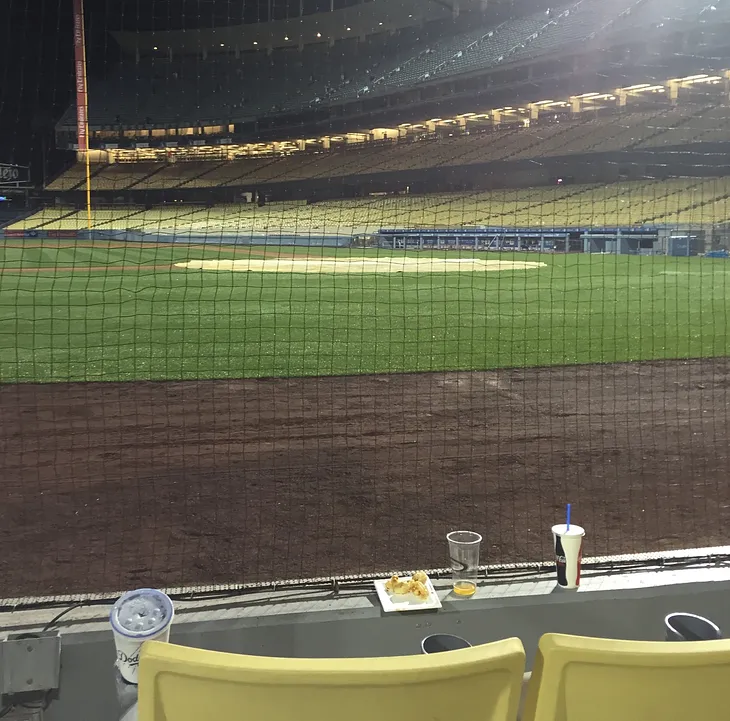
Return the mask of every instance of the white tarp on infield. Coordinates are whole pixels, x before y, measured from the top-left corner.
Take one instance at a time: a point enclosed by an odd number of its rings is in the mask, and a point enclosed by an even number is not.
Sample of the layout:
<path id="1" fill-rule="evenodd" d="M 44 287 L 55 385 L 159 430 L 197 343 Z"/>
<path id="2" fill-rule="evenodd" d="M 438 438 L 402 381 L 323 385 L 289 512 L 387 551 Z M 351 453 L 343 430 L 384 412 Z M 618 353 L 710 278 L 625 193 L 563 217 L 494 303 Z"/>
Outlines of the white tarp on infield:
<path id="1" fill-rule="evenodd" d="M 198 270 L 271 272 L 282 273 L 395 273 L 399 272 L 418 273 L 437 273 L 522 270 L 546 267 L 546 263 L 536 262 L 470 258 L 425 258 L 403 257 L 363 258 L 284 258 L 247 259 L 193 260 L 174 264 L 177 267 Z"/>

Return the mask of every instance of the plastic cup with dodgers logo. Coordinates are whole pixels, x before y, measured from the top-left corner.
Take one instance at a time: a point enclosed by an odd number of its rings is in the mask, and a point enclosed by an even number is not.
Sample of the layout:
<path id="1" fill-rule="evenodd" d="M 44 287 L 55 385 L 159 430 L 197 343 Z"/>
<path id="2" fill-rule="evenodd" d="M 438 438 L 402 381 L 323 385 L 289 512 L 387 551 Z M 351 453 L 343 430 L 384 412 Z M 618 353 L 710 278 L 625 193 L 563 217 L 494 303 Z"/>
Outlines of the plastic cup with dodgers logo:
<path id="1" fill-rule="evenodd" d="M 129 683 L 138 683 L 139 663 L 140 652 L 143 644 L 151 640 L 167 642 L 169 638 L 170 628 L 174 615 L 172 600 L 160 590 L 144 588 L 127 592 L 118 599 L 112 609 L 110 617 L 116 648 L 116 665 L 123 679 Z"/>
<path id="2" fill-rule="evenodd" d="M 586 531 L 580 526 L 573 524 L 559 524 L 552 527 L 554 549 L 558 586 L 567 589 L 577 589 L 580 584 L 583 539 Z"/>

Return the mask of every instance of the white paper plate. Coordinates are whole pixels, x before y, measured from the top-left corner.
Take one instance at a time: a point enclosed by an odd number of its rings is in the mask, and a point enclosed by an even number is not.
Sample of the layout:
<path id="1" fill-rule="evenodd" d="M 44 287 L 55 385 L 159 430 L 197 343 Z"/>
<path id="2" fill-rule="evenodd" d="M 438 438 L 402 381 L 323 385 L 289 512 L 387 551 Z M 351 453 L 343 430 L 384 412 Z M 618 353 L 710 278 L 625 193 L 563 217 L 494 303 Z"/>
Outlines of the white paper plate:
<path id="1" fill-rule="evenodd" d="M 390 594 L 385 587 L 389 579 L 379 580 L 375 580 L 375 587 L 384 612 L 411 611 L 418 611 L 436 609 L 443 607 L 432 584 L 430 577 L 425 584 L 429 592 L 428 598 L 422 600 L 411 594 L 400 595 L 398 594 Z"/>

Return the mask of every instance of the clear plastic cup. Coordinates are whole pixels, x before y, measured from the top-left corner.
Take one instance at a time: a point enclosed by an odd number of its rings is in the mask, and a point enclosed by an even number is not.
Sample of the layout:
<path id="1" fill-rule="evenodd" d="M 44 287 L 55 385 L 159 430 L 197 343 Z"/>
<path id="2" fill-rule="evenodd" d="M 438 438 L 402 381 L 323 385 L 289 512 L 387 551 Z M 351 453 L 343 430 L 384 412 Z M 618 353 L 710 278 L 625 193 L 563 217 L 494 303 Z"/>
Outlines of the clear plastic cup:
<path id="1" fill-rule="evenodd" d="M 170 628 L 174 615 L 174 609 L 171 599 L 160 590 L 144 588 L 127 592 L 118 599 L 111 610 L 110 619 L 116 646 L 116 665 L 125 682 L 137 684 L 138 679 L 140 649 L 145 641 L 154 640 L 168 642 Z"/>
<path id="2" fill-rule="evenodd" d="M 456 595 L 470 597 L 476 592 L 478 573 L 480 546 L 482 541 L 482 536 L 476 532 L 468 531 L 454 531 L 447 534 L 452 572 L 453 590 Z"/>

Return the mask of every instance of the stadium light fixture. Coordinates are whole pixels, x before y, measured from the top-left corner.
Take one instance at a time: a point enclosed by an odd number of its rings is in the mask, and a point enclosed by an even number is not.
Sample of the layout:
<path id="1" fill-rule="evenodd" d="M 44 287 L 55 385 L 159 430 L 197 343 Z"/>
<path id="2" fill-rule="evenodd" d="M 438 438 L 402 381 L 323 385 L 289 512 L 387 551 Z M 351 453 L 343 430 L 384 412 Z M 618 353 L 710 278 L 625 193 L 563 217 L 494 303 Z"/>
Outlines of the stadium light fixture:
<path id="1" fill-rule="evenodd" d="M 720 76 L 711 76 L 707 75 L 706 77 L 694 79 L 690 81 L 684 81 L 692 84 L 715 84 L 722 79 Z"/>
<path id="2" fill-rule="evenodd" d="M 668 82 L 689 83 L 699 81 L 709 77 L 708 74 L 698 74 L 696 75 L 688 76 L 681 78 L 674 78 L 669 80 Z"/>
<path id="3" fill-rule="evenodd" d="M 316 35 L 317 38 L 321 38 L 322 37 L 320 32 L 317 32 Z"/>
<path id="4" fill-rule="evenodd" d="M 253 45 L 258 45 L 258 42 L 257 41 L 253 41 Z"/>

